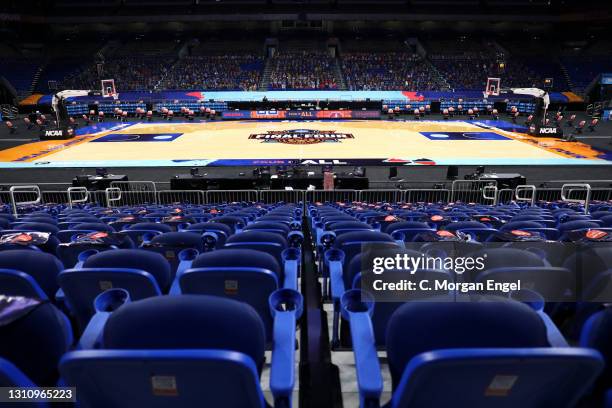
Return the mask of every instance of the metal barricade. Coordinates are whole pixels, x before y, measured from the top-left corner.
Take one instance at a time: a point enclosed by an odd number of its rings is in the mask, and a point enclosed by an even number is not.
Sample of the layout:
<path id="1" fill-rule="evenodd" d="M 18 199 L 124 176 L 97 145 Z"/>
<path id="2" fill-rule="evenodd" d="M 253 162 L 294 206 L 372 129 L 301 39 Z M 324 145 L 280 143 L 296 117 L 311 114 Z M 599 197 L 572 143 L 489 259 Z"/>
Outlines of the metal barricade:
<path id="1" fill-rule="evenodd" d="M 535 185 L 520 185 L 515 188 L 515 200 L 518 202 L 529 202 L 532 207 L 535 203 L 537 193 L 536 190 L 537 190 Z M 520 192 L 524 192 L 522 191 L 531 192 L 531 196 L 529 197 L 522 196 L 521 197 Z"/>
<path id="2" fill-rule="evenodd" d="M 491 200 L 493 201 L 492 205 L 497 205 L 498 199 L 498 189 L 496 185 L 488 185 L 483 187 L 482 192 L 483 199 L 487 200 Z M 492 191 L 492 195 L 489 195 L 486 193 L 490 191 Z"/>
<path id="3" fill-rule="evenodd" d="M 245 202 L 256 202 L 258 198 L 257 190 L 207 190 L 206 193 L 206 203 L 210 204 L 215 203 Z"/>
<path id="4" fill-rule="evenodd" d="M 403 192 L 404 194 L 403 201 L 410 203 L 420 202 L 435 203 L 441 202 L 446 203 L 450 202 L 451 195 L 451 191 L 448 189 L 408 189 Z"/>
<path id="5" fill-rule="evenodd" d="M 156 184 L 151 181 L 113 181 L 110 185 L 111 188 L 117 188 L 126 193 L 123 197 L 125 201 L 124 205 L 155 204 L 157 203 L 157 191 Z"/>
<path id="6" fill-rule="evenodd" d="M 511 189 L 500 189 L 497 194 L 498 198 L 498 204 L 507 204 L 511 203 L 514 199 L 515 190 Z"/>
<path id="7" fill-rule="evenodd" d="M 311 203 L 316 202 L 351 202 L 358 201 L 359 196 L 359 192 L 356 190 L 307 190 L 305 194 L 306 201 Z"/>
<path id="8" fill-rule="evenodd" d="M 44 191 L 44 189 L 41 193 L 42 197 L 42 203 L 47 204 L 67 204 L 69 201 L 69 196 L 67 191 Z"/>
<path id="9" fill-rule="evenodd" d="M 571 202 L 583 204 L 585 209 L 585 214 L 588 214 L 589 210 L 589 204 L 591 196 L 591 186 L 588 184 L 578 183 L 573 184 L 564 184 L 561 189 L 561 200 L 567 202 Z M 571 198 L 572 193 L 575 190 L 579 190 L 586 191 L 584 198 Z"/>
<path id="10" fill-rule="evenodd" d="M 118 206 L 122 198 L 122 192 L 119 188 L 115 187 L 105 188 L 105 199 L 108 207 L 113 207 L 113 206 L 116 202 Z"/>
<path id="11" fill-rule="evenodd" d="M 86 187 L 69 187 L 67 190 L 68 200 L 68 204 L 71 209 L 74 204 L 87 203 L 89 200 L 89 192 Z M 73 198 L 73 194 L 83 195 L 83 198 Z"/>
<path id="12" fill-rule="evenodd" d="M 42 199 L 40 188 L 36 185 L 25 185 L 23 186 L 12 186 L 9 190 L 11 206 L 14 215 L 17 216 L 18 214 L 18 205 L 31 205 L 40 204 Z M 28 195 L 34 194 L 33 200 L 17 201 L 21 199 L 20 195 L 26 193 L 24 194 Z"/>
<path id="13" fill-rule="evenodd" d="M 160 204 L 187 204 L 200 205 L 205 204 L 206 200 L 206 196 L 204 191 L 200 190 L 161 190 L 157 192 L 158 198 L 157 202 Z"/>
<path id="14" fill-rule="evenodd" d="M 388 203 L 397 203 L 403 201 L 404 195 L 402 191 L 397 189 L 370 189 L 368 190 L 360 190 L 358 196 L 358 200 L 361 201 L 371 203 L 383 202 Z"/>
<path id="15" fill-rule="evenodd" d="M 591 202 L 596 201 L 612 201 L 612 188 L 592 188 L 591 191 Z"/>
<path id="16" fill-rule="evenodd" d="M 451 195 L 451 201 L 454 202 L 458 201 L 472 203 L 489 204 L 488 200 L 492 199 L 482 190 L 488 186 L 497 186 L 497 180 L 454 180 L 452 184 Z"/>
<path id="17" fill-rule="evenodd" d="M 265 204 L 269 204 L 281 202 L 288 203 L 296 204 L 300 203 L 304 201 L 304 190 L 259 190 L 258 195 L 258 201 Z"/>
<path id="18" fill-rule="evenodd" d="M 536 202 L 553 202 L 561 200 L 561 188 L 536 188 Z"/>

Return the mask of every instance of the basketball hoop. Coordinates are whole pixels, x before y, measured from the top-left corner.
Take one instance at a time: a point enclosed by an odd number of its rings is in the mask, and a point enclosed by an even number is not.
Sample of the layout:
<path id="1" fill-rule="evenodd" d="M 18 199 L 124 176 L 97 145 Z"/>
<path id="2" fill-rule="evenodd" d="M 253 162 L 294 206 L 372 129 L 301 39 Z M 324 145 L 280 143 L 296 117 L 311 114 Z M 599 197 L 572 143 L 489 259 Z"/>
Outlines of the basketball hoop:
<path id="1" fill-rule="evenodd" d="M 101 88 L 102 96 L 105 97 L 112 97 L 116 99 L 117 95 L 115 86 L 114 79 L 104 79 L 106 80 L 101 80 Z"/>
<path id="2" fill-rule="evenodd" d="M 487 82 L 485 90 L 483 94 L 486 99 L 490 96 L 498 96 L 500 95 L 501 83 L 501 79 L 499 78 L 491 78 L 491 77 L 487 79 Z"/>

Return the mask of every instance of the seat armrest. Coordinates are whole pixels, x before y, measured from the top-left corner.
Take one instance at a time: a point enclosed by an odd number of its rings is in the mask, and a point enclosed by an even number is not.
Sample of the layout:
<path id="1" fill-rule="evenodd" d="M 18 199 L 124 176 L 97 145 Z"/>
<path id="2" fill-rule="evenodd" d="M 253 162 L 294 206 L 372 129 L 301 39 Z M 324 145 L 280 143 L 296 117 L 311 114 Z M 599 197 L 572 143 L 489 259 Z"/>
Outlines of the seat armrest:
<path id="1" fill-rule="evenodd" d="M 292 407 L 292 395 L 295 383 L 296 322 L 301 316 L 303 305 L 303 298 L 297 291 L 289 289 L 279 289 L 271 294 L 269 300 L 270 309 L 274 319 L 272 356 L 270 378 L 270 388 L 274 397 L 275 407 Z"/>
<path id="2" fill-rule="evenodd" d="M 372 296 L 361 290 L 353 289 L 345 293 L 341 298 L 342 316 L 349 321 L 352 341 L 361 407 L 379 406 L 380 398 L 383 388 L 383 381 L 375 343 L 374 333 L 371 318 L 373 312 L 374 302 Z"/>

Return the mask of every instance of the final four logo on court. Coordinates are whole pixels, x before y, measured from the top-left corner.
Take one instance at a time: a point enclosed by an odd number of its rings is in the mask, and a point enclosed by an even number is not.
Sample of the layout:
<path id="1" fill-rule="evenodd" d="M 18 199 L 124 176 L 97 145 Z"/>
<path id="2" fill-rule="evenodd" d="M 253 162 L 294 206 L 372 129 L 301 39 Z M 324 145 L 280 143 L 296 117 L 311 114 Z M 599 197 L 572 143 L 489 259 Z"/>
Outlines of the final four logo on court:
<path id="1" fill-rule="evenodd" d="M 291 130 L 269 131 L 266 133 L 258 133 L 249 135 L 249 139 L 260 140 L 264 143 L 306 144 L 313 144 L 327 142 L 339 143 L 344 139 L 354 139 L 353 134 L 347 133 L 338 133 L 333 130 L 296 129 Z"/>

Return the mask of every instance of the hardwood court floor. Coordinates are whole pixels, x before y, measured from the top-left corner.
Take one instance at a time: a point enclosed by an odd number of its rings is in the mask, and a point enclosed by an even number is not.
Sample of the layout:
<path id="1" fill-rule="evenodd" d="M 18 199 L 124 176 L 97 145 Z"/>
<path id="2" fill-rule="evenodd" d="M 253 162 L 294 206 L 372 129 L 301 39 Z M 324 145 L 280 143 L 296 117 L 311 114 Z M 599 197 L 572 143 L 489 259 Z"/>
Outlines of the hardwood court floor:
<path id="1" fill-rule="evenodd" d="M 290 159 L 309 160 L 329 159 L 355 161 L 364 159 L 411 164 L 475 164 L 519 165 L 610 164 L 609 154 L 579 142 L 567 142 L 552 138 L 536 138 L 496 127 L 493 122 L 479 121 L 302 121 L 298 122 L 260 121 L 216 121 L 218 122 L 109 124 L 80 130 L 80 136 L 67 141 L 35 142 L 0 151 L 0 167 L 27 165 L 69 167 L 93 165 L 120 166 L 148 166 L 259 164 L 261 161 Z"/>

